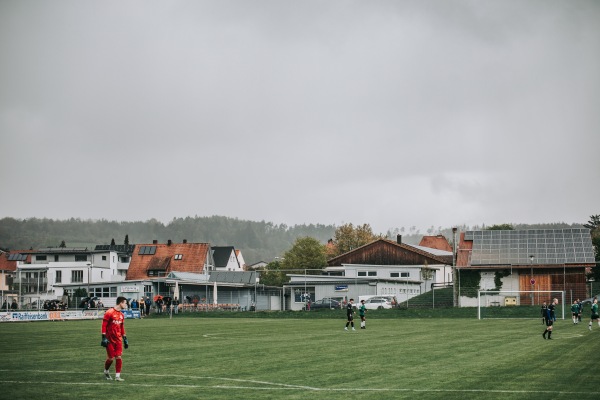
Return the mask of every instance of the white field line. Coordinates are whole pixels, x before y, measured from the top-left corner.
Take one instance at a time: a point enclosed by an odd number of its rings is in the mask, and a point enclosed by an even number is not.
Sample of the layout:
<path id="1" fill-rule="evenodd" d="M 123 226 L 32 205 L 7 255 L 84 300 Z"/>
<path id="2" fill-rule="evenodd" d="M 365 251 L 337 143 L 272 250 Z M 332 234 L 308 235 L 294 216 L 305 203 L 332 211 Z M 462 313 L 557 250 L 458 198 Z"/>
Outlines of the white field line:
<path id="1" fill-rule="evenodd" d="M 263 381 L 216 377 L 176 375 L 170 374 L 150 374 L 128 373 L 123 376 L 130 376 L 178 378 L 216 380 L 263 385 L 266 386 L 210 385 L 180 384 L 164 384 L 138 383 L 106 381 L 102 373 L 98 373 L 75 371 L 52 371 L 31 370 L 20 372 L 47 374 L 75 374 L 96 375 L 101 382 L 48 381 L 28 380 L 18 380 L 0 379 L 0 383 L 7 384 L 17 384 L 74 385 L 87 386 L 110 385 L 124 385 L 140 387 L 152 387 L 157 388 L 164 387 L 198 389 L 206 388 L 230 390 L 300 390 L 330 392 L 353 392 L 357 391 L 370 392 L 403 392 L 426 393 L 488 393 L 525 394 L 547 394 L 553 396 L 562 394 L 571 396 L 580 395 L 590 395 L 589 391 L 526 390 L 474 389 L 440 389 L 382 388 L 362 388 L 358 387 L 344 388 L 321 388 L 306 386 L 277 383 Z M 15 372 L 14 370 L 0 369 L 0 372 Z"/>

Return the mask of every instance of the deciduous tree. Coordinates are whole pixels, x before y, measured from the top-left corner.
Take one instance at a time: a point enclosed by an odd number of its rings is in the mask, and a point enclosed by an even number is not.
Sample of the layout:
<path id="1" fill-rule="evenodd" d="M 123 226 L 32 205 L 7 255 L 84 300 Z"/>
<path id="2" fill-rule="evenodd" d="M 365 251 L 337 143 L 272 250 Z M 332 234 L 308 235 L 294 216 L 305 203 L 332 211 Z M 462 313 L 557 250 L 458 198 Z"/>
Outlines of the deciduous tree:
<path id="1" fill-rule="evenodd" d="M 283 269 L 290 270 L 315 269 L 320 269 L 327 266 L 327 262 L 325 250 L 325 246 L 318 241 L 318 240 L 311 237 L 302 237 L 297 239 L 291 249 L 284 254 Z"/>

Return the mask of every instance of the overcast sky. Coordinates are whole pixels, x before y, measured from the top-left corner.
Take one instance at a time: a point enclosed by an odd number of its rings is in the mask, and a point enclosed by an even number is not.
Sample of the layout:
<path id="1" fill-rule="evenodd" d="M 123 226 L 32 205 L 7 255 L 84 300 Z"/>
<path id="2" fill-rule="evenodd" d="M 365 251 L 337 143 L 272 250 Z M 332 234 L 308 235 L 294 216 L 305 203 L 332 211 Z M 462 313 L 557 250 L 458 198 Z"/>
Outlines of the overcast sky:
<path id="1" fill-rule="evenodd" d="M 376 233 L 395 228 L 513 223 L 587 222 L 590 215 L 600 214 L 600 1 L 483 1 L 322 1 L 181 0 L 177 1 L 52 1 L 0 0 L 0 217 L 66 219 L 71 218 L 135 221 L 155 218 L 166 223 L 175 217 L 220 215 L 279 224 L 370 224 Z"/>

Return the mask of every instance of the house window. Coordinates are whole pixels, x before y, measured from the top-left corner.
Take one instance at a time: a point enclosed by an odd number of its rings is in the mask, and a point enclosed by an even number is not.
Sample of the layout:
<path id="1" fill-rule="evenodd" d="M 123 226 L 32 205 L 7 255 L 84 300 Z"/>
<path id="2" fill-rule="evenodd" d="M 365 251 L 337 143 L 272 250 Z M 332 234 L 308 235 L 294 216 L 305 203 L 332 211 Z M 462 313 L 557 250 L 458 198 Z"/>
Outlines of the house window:
<path id="1" fill-rule="evenodd" d="M 36 255 L 36 261 L 45 261 L 47 260 L 47 256 L 45 255 Z"/>
<path id="2" fill-rule="evenodd" d="M 103 261 L 106 261 L 107 260 L 107 256 L 105 255 L 103 255 L 102 258 Z"/>
<path id="3" fill-rule="evenodd" d="M 366 271 L 358 271 L 357 276 L 362 277 L 366 277 L 367 275 Z"/>
<path id="4" fill-rule="evenodd" d="M 400 277 L 404 278 L 408 278 L 409 277 L 409 273 L 407 272 L 401 272 L 400 275 Z"/>
<path id="5" fill-rule="evenodd" d="M 78 262 L 87 261 L 87 255 L 83 254 L 75 254 L 75 261 Z"/>
<path id="6" fill-rule="evenodd" d="M 54 255 L 54 260 L 55 262 L 59 262 L 59 255 Z"/>
<path id="7" fill-rule="evenodd" d="M 373 277 L 373 276 L 377 276 L 377 271 L 369 271 L 368 274 L 368 276 Z"/>
<path id="8" fill-rule="evenodd" d="M 175 255 L 174 259 L 177 260 L 182 260 L 183 256 L 183 254 L 175 254 Z"/>
<path id="9" fill-rule="evenodd" d="M 72 271 L 71 272 L 71 282 L 74 283 L 82 283 L 83 281 L 83 270 L 74 270 Z"/>
<path id="10" fill-rule="evenodd" d="M 400 274 L 397 272 L 392 272 L 391 274 L 390 272 L 390 277 L 393 278 L 398 278 Z"/>
<path id="11" fill-rule="evenodd" d="M 62 281 L 62 271 L 58 270 L 57 272 L 56 270 L 56 280 L 55 278 L 56 283 L 61 283 Z"/>

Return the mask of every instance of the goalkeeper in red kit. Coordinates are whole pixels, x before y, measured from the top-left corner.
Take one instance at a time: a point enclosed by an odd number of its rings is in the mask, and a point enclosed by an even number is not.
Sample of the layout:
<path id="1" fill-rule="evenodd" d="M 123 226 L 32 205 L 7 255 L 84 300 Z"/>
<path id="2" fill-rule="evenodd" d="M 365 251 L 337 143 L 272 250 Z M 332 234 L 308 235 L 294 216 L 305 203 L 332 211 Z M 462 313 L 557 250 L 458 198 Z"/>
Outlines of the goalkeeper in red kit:
<path id="1" fill-rule="evenodd" d="M 104 375 L 107 380 L 112 380 L 108 369 L 116 358 L 116 363 L 115 368 L 116 372 L 115 381 L 124 381 L 120 375 L 122 367 L 122 360 L 123 346 L 128 349 L 128 342 L 125 331 L 124 324 L 124 316 L 121 311 L 127 308 L 127 299 L 121 296 L 117 298 L 115 307 L 108 309 L 104 316 L 102 324 L 102 337 L 101 346 L 106 347 L 107 357 L 104 366 Z"/>

